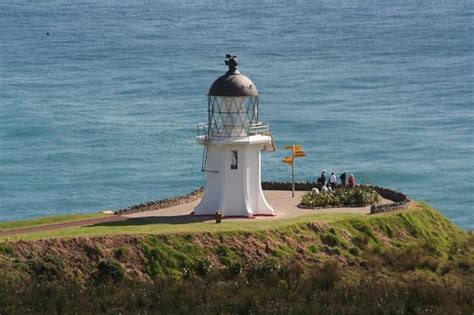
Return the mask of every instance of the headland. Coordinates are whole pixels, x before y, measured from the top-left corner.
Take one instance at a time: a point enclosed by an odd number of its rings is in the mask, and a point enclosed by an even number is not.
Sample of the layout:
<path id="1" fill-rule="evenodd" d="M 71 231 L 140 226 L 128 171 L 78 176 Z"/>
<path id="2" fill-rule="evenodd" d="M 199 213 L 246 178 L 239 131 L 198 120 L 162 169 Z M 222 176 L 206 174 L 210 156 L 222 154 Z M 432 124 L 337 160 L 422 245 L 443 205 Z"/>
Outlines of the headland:
<path id="1" fill-rule="evenodd" d="M 190 211 L 199 200 L 202 188 L 185 196 L 130 207 L 112 214 L 96 214 L 0 224 L 0 304 L 2 313 L 20 312 L 55 313 L 134 312 L 223 313 L 263 313 L 271 309 L 275 313 L 352 313 L 356 314 L 384 312 L 405 313 L 469 313 L 473 308 L 474 258 L 474 236 L 470 233 L 463 231 L 426 203 L 410 200 L 397 210 L 392 207 L 397 201 L 381 198 L 379 206 L 386 206 L 383 213 L 370 214 L 373 207 L 308 209 L 297 207 L 306 191 L 298 191 L 295 198 L 281 185 L 280 190 L 265 190 L 265 195 L 278 212 L 275 217 L 257 217 L 253 219 L 230 218 L 217 225 L 213 217 L 191 216 Z"/>

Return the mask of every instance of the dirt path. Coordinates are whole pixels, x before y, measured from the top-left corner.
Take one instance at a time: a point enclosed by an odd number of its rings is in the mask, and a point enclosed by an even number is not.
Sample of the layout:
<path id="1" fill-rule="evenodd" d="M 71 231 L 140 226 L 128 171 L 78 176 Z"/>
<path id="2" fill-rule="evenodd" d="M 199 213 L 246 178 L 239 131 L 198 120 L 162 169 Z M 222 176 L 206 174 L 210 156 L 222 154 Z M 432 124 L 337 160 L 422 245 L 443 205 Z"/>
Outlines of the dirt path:
<path id="1" fill-rule="evenodd" d="M 0 232 L 0 237 L 9 236 L 20 234 L 38 232 L 59 229 L 71 227 L 85 226 L 89 226 L 100 223 L 109 222 L 123 221 L 127 219 L 126 217 L 115 215 L 110 216 L 83 220 L 68 222 L 53 224 L 51 224 L 36 226 L 21 228 L 10 230 Z"/>
<path id="2" fill-rule="evenodd" d="M 29 227 L 16 229 L 0 232 L 0 237 L 11 236 L 20 234 L 45 231 L 73 227 L 89 226 L 102 223 L 109 222 L 123 221 L 134 218 L 139 218 L 145 220 L 160 217 L 165 217 L 170 218 L 175 217 L 185 221 L 193 222 L 194 217 L 190 214 L 194 208 L 200 201 L 200 199 L 191 202 L 170 207 L 157 210 L 146 211 L 138 213 L 125 215 L 113 215 L 105 217 L 69 222 Z M 266 216 L 262 217 L 256 217 L 256 220 L 277 220 L 285 218 L 292 218 L 311 213 L 349 213 L 370 214 L 370 206 L 354 208 L 328 208 L 315 210 L 298 208 L 297 205 L 306 192 L 300 191 L 295 192 L 295 197 L 291 198 L 291 191 L 264 191 L 265 196 L 270 205 L 276 210 L 276 216 L 270 217 Z M 249 219 L 241 218 L 228 218 L 225 220 L 233 220 L 244 221 Z M 389 200 L 383 199 L 380 203 L 389 203 Z M 213 220 L 211 215 L 208 220 Z"/>

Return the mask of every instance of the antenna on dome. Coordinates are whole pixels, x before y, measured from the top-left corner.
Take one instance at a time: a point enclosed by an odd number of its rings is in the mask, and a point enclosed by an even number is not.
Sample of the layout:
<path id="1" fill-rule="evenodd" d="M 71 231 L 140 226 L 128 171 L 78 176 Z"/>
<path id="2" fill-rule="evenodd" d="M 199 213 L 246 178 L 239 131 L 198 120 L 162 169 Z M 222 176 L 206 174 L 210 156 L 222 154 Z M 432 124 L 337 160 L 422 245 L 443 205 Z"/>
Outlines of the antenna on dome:
<path id="1" fill-rule="evenodd" d="M 228 54 L 226 54 L 226 58 L 225 63 L 229 68 L 229 71 L 233 72 L 238 68 L 238 64 L 236 55 Z"/>

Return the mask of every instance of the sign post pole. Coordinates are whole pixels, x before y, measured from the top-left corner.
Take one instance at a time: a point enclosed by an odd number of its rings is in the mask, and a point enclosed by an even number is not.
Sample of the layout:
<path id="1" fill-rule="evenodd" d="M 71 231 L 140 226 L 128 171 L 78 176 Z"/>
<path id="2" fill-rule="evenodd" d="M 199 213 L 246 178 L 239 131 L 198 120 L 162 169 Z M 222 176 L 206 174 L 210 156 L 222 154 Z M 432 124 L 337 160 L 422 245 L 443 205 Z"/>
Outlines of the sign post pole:
<path id="1" fill-rule="evenodd" d="M 306 156 L 306 153 L 303 152 L 302 149 L 301 145 L 297 144 L 294 144 L 290 145 L 285 145 L 284 149 L 289 150 L 293 151 L 292 152 L 291 156 L 286 156 L 282 161 L 282 162 L 287 164 L 291 164 L 292 170 L 292 196 L 294 199 L 295 195 L 295 159 L 297 158 Z"/>
<path id="2" fill-rule="evenodd" d="M 295 196 L 295 146 L 293 143 L 292 148 L 292 182 L 292 198 L 296 197 Z"/>

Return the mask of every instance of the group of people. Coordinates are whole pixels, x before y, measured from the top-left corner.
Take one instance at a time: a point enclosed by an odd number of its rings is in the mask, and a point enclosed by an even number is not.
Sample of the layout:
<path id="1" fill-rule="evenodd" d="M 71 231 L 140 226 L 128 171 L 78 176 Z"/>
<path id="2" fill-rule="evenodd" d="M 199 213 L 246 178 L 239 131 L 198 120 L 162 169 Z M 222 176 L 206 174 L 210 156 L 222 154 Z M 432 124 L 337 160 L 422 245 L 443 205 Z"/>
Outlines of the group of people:
<path id="1" fill-rule="evenodd" d="M 333 171 L 326 182 L 326 170 L 323 170 L 320 176 L 317 180 L 317 183 L 323 187 L 334 189 L 336 188 L 337 184 L 337 177 L 335 173 Z M 347 184 L 346 181 L 346 176 L 347 178 L 346 172 L 344 172 L 339 177 L 340 181 L 340 185 L 343 187 L 348 186 L 348 187 L 352 187 L 356 186 L 356 180 L 354 175 L 352 173 L 347 179 Z"/>

